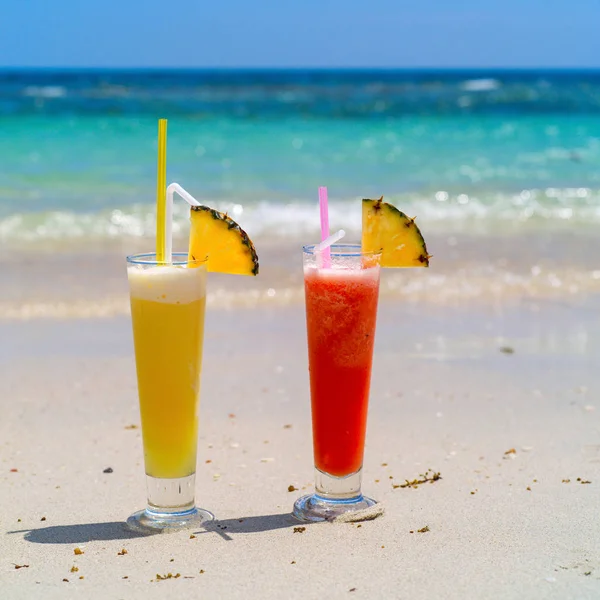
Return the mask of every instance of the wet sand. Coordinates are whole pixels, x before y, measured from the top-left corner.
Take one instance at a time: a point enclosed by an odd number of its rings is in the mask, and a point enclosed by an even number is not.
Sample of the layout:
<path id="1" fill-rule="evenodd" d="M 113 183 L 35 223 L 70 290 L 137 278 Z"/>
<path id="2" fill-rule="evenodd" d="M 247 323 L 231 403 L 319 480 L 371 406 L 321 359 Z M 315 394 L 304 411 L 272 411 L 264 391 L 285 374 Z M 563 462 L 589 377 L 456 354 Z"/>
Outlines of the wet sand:
<path id="1" fill-rule="evenodd" d="M 521 302 L 567 302 L 572 305 L 585 304 L 588 297 L 600 294 L 600 238 L 588 228 L 576 235 L 572 231 L 520 228 L 510 231 L 474 235 L 450 228 L 444 233 L 434 232 L 427 236 L 429 252 L 433 255 L 430 269 L 389 269 L 382 273 L 381 295 L 388 300 L 443 308 L 472 305 L 483 307 L 519 306 Z M 86 245 L 65 243 L 60 245 L 36 247 L 30 244 L 25 248 L 6 247 L 0 255 L 0 321 L 110 317 L 130 314 L 125 267 L 125 255 L 152 250 L 150 242 L 138 239 Z M 257 240 L 260 260 L 260 274 L 258 278 L 211 274 L 208 290 L 208 306 L 215 309 L 268 306 L 297 306 L 303 302 L 301 240 Z M 182 242 L 175 242 L 175 248 L 186 248 Z"/>

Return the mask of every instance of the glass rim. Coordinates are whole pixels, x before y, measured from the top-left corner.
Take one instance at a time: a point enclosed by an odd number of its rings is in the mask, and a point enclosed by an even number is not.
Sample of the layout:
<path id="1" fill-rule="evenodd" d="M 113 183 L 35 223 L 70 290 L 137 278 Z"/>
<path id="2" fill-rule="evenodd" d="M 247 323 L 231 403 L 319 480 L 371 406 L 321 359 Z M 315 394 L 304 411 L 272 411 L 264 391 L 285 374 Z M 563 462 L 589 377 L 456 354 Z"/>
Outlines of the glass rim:
<path id="1" fill-rule="evenodd" d="M 330 255 L 333 257 L 362 257 L 377 256 L 382 254 L 382 249 L 371 251 L 363 251 L 361 243 L 345 243 L 337 244 L 337 243 L 330 246 Z M 317 244 L 312 244 L 303 246 L 303 253 L 309 255 L 315 256 L 318 254 L 315 250 Z"/>
<path id="2" fill-rule="evenodd" d="M 172 252 L 172 262 L 161 261 L 157 261 L 155 251 L 150 253 L 143 253 L 126 256 L 127 264 L 146 266 L 183 266 L 191 263 L 200 265 L 206 263 L 208 260 L 208 256 L 202 259 L 189 260 L 189 254 L 186 252 Z"/>

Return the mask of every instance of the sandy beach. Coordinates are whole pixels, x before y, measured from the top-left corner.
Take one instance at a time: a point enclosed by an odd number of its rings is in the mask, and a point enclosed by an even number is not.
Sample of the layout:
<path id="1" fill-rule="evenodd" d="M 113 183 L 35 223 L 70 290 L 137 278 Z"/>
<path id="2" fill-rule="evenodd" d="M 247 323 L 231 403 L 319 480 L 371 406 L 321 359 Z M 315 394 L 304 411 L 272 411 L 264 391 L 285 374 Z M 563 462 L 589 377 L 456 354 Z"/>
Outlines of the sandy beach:
<path id="1" fill-rule="evenodd" d="M 206 324 L 197 486 L 197 504 L 214 512 L 218 520 L 209 530 L 152 537 L 134 537 L 123 529 L 123 521 L 146 502 L 131 333 L 121 249 L 113 249 L 93 273 L 82 257 L 22 257 L 16 263 L 5 259 L 1 276 L 13 283 L 4 295 L 0 325 L 0 486 L 0 597 L 9 599 L 206 597 L 211 598 L 299 598 L 592 599 L 600 597 L 598 490 L 600 484 L 599 305 L 588 238 L 575 238 L 558 260 L 544 250 L 519 261 L 528 243 L 523 235 L 518 243 L 486 248 L 486 241 L 450 243 L 448 237 L 433 239 L 431 251 L 439 256 L 418 290 L 409 273 L 385 274 L 378 324 L 364 472 L 363 490 L 385 504 L 385 516 L 362 524 L 300 524 L 289 517 L 294 499 L 312 489 L 313 473 L 304 315 L 298 277 L 285 261 L 297 261 L 297 251 L 265 256 L 263 278 L 211 282 L 213 292 L 236 294 L 233 302 L 209 301 Z M 526 288 L 497 274 L 529 272 L 538 265 L 542 285 Z M 64 300 L 78 295 L 84 308 L 94 298 L 106 311 L 86 314 Z M 582 279 L 553 287 L 546 268 L 551 263 L 558 274 Z M 441 479 L 412 487 L 404 484 L 430 472 L 440 473 Z M 470 263 L 464 258 L 476 248 L 490 260 Z M 84 274 L 76 288 L 71 267 L 79 260 Z M 245 288 L 258 290 L 253 302 L 241 302 Z M 40 275 L 49 264 L 54 267 L 52 285 Z M 46 307 L 41 313 L 18 311 L 26 304 Z M 467 282 L 483 283 L 475 295 Z"/>
<path id="2" fill-rule="evenodd" d="M 14 1 L 3 14 L 0 54 L 0 594 L 0 600 L 296 599 L 487 600 L 599 600 L 600 596 L 600 76 L 593 9 L 524 4 L 437 4 L 344 5 L 279 3 L 262 12 L 252 4 L 195 3 L 140 13 L 134 3 L 44 13 Z M 125 256 L 154 250 L 163 151 L 156 129 L 158 119 L 169 119 L 165 184 L 177 182 L 198 201 L 235 219 L 253 241 L 260 257 L 260 276 L 208 275 L 196 490 L 196 503 L 217 516 L 207 528 L 167 535 L 136 536 L 123 527 L 128 517 L 147 503 Z M 365 522 L 302 524 L 290 516 L 296 498 L 312 492 L 314 477 L 301 247 L 320 240 L 318 187 L 328 186 L 329 232 L 345 229 L 344 243 L 361 241 L 363 198 L 381 198 L 415 218 L 432 256 L 429 269 L 385 269 L 382 273 L 362 490 L 380 502 L 385 514 Z M 171 221 L 174 251 L 188 251 L 190 206 L 177 198 Z M 211 255 L 227 239 L 203 235 Z M 164 30 L 177 35 L 166 44 L 153 43 Z M 172 333 L 167 316 L 152 320 Z"/>

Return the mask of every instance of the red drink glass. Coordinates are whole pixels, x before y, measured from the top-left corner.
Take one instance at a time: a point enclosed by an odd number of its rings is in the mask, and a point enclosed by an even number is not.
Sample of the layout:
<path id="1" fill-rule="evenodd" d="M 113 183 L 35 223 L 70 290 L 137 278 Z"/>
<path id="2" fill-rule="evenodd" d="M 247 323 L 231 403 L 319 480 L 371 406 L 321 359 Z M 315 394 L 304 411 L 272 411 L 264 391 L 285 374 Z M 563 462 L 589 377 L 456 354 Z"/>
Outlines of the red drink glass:
<path id="1" fill-rule="evenodd" d="M 305 521 L 331 520 L 344 513 L 364 509 L 374 505 L 375 501 L 361 494 L 362 469 L 380 278 L 380 252 L 363 253 L 360 245 L 340 244 L 331 247 L 330 257 L 325 257 L 312 246 L 304 247 L 304 271 L 315 472 L 315 493 L 298 499 L 294 506 L 293 516 Z"/>

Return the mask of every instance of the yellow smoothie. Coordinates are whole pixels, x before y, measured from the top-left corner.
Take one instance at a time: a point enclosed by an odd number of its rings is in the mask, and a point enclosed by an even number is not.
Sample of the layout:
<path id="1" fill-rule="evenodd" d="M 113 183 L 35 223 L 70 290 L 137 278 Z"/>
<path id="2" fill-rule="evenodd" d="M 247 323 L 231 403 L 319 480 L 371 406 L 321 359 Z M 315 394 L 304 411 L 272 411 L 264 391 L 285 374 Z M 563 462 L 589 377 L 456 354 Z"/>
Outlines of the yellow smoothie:
<path id="1" fill-rule="evenodd" d="M 206 265 L 201 265 L 196 268 L 187 268 L 183 266 L 162 266 L 146 268 L 130 265 L 128 270 L 133 328 L 146 474 L 156 478 L 181 478 L 195 473 L 198 427 L 199 397 L 206 293 Z"/>

